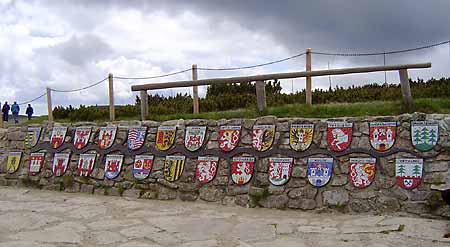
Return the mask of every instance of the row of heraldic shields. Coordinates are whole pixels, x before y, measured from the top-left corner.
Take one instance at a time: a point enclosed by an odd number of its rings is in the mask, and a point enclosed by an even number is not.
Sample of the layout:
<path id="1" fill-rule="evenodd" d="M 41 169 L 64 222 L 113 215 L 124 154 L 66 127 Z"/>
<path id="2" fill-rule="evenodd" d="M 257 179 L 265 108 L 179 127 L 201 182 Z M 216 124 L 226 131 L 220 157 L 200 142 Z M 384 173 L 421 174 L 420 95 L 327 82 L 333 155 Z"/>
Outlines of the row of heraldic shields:
<path id="1" fill-rule="evenodd" d="M 439 137 L 439 128 L 437 122 L 429 121 L 411 121 L 411 140 L 414 147 L 420 151 L 429 151 L 437 144 Z M 397 122 L 371 122 L 369 125 L 369 135 L 370 143 L 373 149 L 383 152 L 388 150 L 394 146 L 396 138 L 396 134 Z M 327 133 L 327 141 L 329 149 L 333 151 L 340 152 L 345 150 L 350 146 L 352 139 L 353 123 L 347 122 L 328 122 Z M 289 139 L 290 147 L 296 151 L 304 151 L 309 148 L 313 140 L 314 124 L 291 124 L 289 132 Z M 252 146 L 257 151 L 266 151 L 271 148 L 275 138 L 275 125 L 254 125 L 252 132 Z M 222 151 L 227 152 L 231 151 L 238 146 L 241 136 L 241 126 L 221 126 L 219 130 L 219 135 L 218 139 L 219 147 Z M 205 142 L 206 126 L 188 126 L 185 130 L 185 136 L 184 145 L 187 150 L 194 152 L 200 149 Z M 156 149 L 163 151 L 169 150 L 173 146 L 175 139 L 177 130 L 176 126 L 160 126 L 157 131 L 156 138 Z M 147 133 L 147 127 L 130 127 L 128 131 L 127 143 L 129 150 L 139 150 L 144 144 Z M 100 149 L 108 149 L 113 145 L 116 135 L 117 127 L 101 127 L 98 132 L 98 136 L 96 140 Z M 91 134 L 91 127 L 77 127 L 74 132 L 73 143 L 76 148 L 81 149 L 85 148 L 89 141 Z M 53 127 L 50 140 L 52 148 L 59 148 L 64 142 L 67 131 L 67 127 Z M 25 138 L 26 146 L 30 148 L 34 147 L 38 143 L 41 133 L 41 127 L 28 128 L 27 134 Z"/>
<path id="2" fill-rule="evenodd" d="M 395 173 L 397 184 L 404 189 L 412 189 L 417 187 L 421 182 L 423 171 L 423 159 L 402 158 L 396 160 Z M 348 179 L 356 188 L 365 188 L 373 182 L 375 177 L 376 163 L 376 158 L 350 158 L 349 163 Z M 333 158 L 308 158 L 307 169 L 307 179 L 315 188 L 325 186 L 330 180 L 333 173 Z M 232 158 L 230 167 L 231 179 L 235 185 L 244 185 L 250 181 L 255 171 L 255 157 L 239 155 Z M 269 157 L 268 162 L 268 179 L 274 186 L 280 186 L 289 182 L 293 168 L 293 158 Z M 197 158 L 195 172 L 197 180 L 201 183 L 207 183 L 213 180 L 219 168 L 219 157 L 205 156 Z M 182 176 L 186 160 L 185 156 L 165 156 L 163 173 L 166 180 L 173 183 Z M 133 175 L 136 180 L 144 180 L 150 175 L 153 165 L 154 155 L 136 155 L 133 166 Z M 118 177 L 122 169 L 124 154 L 108 154 L 105 159 L 104 170 L 104 178 L 111 179 Z M 90 176 L 95 166 L 97 153 L 84 153 L 79 156 L 76 172 L 78 176 Z M 52 171 L 54 176 L 63 176 L 67 169 L 70 159 L 70 153 L 54 153 Z M 30 153 L 29 164 L 29 174 L 34 175 L 40 173 L 45 161 L 45 152 L 40 152 Z M 23 152 L 10 152 L 7 159 L 7 173 L 17 172 Z"/>

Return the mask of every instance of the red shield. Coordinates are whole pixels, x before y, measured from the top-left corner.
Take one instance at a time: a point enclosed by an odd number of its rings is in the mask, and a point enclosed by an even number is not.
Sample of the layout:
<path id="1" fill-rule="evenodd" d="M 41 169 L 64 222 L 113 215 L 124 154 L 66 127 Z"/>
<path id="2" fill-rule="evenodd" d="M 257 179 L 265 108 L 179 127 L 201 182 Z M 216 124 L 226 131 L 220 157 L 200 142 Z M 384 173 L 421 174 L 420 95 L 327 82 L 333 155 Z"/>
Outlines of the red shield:
<path id="1" fill-rule="evenodd" d="M 249 182 L 252 177 L 254 169 L 255 159 L 254 157 L 235 157 L 232 159 L 231 168 L 231 177 L 233 182 L 238 185 L 243 185 Z"/>
<path id="2" fill-rule="evenodd" d="M 370 143 L 373 148 L 378 151 L 386 151 L 390 149 L 394 145 L 396 137 L 396 122 L 372 122 L 374 123 L 369 123 L 369 129 Z"/>
<path id="3" fill-rule="evenodd" d="M 80 154 L 78 165 L 77 175 L 80 176 L 88 176 L 92 173 L 95 163 L 96 155 L 95 153 L 93 154 Z"/>
<path id="4" fill-rule="evenodd" d="M 51 140 L 50 138 L 51 146 L 56 149 L 61 146 L 64 142 L 67 130 L 67 127 L 54 127 L 51 134 Z"/>
<path id="5" fill-rule="evenodd" d="M 334 151 L 338 152 L 343 151 L 348 148 L 351 142 L 352 138 L 352 123 L 342 122 L 329 122 L 328 124 L 327 133 L 327 137 L 329 148 Z"/>
<path id="6" fill-rule="evenodd" d="M 423 159 L 396 159 L 396 180 L 398 185 L 404 189 L 408 189 L 408 190 L 416 188 L 420 184 L 423 174 Z"/>
<path id="7" fill-rule="evenodd" d="M 368 186 L 373 182 L 375 175 L 375 169 L 376 159 L 374 158 L 350 158 L 349 175 L 349 179 L 354 186 L 358 188 L 363 188 Z"/>
<path id="8" fill-rule="evenodd" d="M 29 165 L 29 171 L 31 175 L 35 175 L 39 173 L 40 172 L 44 162 L 45 157 L 45 153 L 32 153 L 30 154 Z"/>
<path id="9" fill-rule="evenodd" d="M 53 167 L 53 174 L 58 177 L 64 175 L 64 174 L 66 171 L 68 166 L 70 154 L 68 153 L 56 153 L 54 154 Z"/>
<path id="10" fill-rule="evenodd" d="M 207 183 L 213 180 L 217 172 L 219 158 L 217 157 L 198 157 L 197 165 L 196 168 L 196 172 L 197 180 L 202 183 Z"/>
<path id="11" fill-rule="evenodd" d="M 234 149 L 238 144 L 240 139 L 241 131 L 241 126 L 221 126 L 219 132 L 219 141 L 218 139 L 220 149 L 223 151 L 228 152 Z"/>
<path id="12" fill-rule="evenodd" d="M 88 144 L 91 133 L 91 127 L 77 127 L 75 131 L 74 141 L 74 145 L 76 148 L 77 149 L 81 149 L 85 147 Z"/>
<path id="13" fill-rule="evenodd" d="M 113 144 L 115 140 L 117 129 L 117 127 L 103 127 L 99 129 L 98 144 L 100 148 L 101 149 L 106 149 L 110 148 Z"/>

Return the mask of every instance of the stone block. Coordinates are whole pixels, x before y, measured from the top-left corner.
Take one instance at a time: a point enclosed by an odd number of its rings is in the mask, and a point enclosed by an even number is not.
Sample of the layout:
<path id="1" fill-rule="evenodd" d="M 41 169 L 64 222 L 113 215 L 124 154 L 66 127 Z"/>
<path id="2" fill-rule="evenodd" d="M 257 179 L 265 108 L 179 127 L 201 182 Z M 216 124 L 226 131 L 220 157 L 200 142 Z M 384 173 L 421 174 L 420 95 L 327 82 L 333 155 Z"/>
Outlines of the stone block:
<path id="1" fill-rule="evenodd" d="M 214 202 L 220 201 L 225 197 L 225 193 L 223 189 L 209 186 L 204 186 L 199 189 L 199 198 L 205 201 Z"/>
<path id="2" fill-rule="evenodd" d="M 289 198 L 285 195 L 271 195 L 267 197 L 262 199 L 259 201 L 259 205 L 260 205 L 266 208 L 277 208 L 279 209 L 286 208 L 287 202 L 288 204 Z"/>
<path id="3" fill-rule="evenodd" d="M 198 194 L 194 192 L 180 192 L 179 195 L 180 200 L 185 201 L 193 201 L 197 200 L 198 196 Z"/>
<path id="4" fill-rule="evenodd" d="M 318 190 L 315 188 L 311 186 L 309 186 L 305 187 L 292 189 L 288 192 L 288 197 L 292 199 L 298 199 L 296 198 L 307 199 L 314 199 L 316 195 Z"/>
<path id="5" fill-rule="evenodd" d="M 332 176 L 331 181 L 331 185 L 334 186 L 342 186 L 347 184 L 348 182 L 347 176 L 345 175 L 334 175 L 336 176 Z"/>
<path id="6" fill-rule="evenodd" d="M 80 188 L 80 192 L 83 193 L 87 193 L 92 194 L 94 190 L 94 185 L 85 184 L 81 184 Z"/>
<path id="7" fill-rule="evenodd" d="M 168 188 L 163 186 L 162 185 L 159 189 L 158 196 L 157 198 L 160 200 L 172 200 L 177 198 L 177 191 L 173 189 Z"/>
<path id="8" fill-rule="evenodd" d="M 141 199 L 156 199 L 158 197 L 158 193 L 157 191 L 153 191 L 149 190 L 144 192 L 143 192 L 141 196 Z"/>
<path id="9" fill-rule="evenodd" d="M 348 204 L 349 200 L 349 196 L 348 192 L 342 189 L 334 189 L 336 190 L 324 191 L 322 195 L 323 197 L 323 202 L 325 205 L 334 206 L 343 206 Z"/>
<path id="10" fill-rule="evenodd" d="M 136 198 L 136 199 L 140 197 L 140 195 L 141 191 L 137 189 L 127 189 L 123 191 L 122 196 L 125 197 L 132 198 Z"/>
<path id="11" fill-rule="evenodd" d="M 294 178 L 305 178 L 307 175 L 307 169 L 306 167 L 298 166 L 294 166 L 292 170 L 292 172 L 291 176 Z"/>
<path id="12" fill-rule="evenodd" d="M 311 210 L 315 208 L 317 204 L 315 200 L 311 199 L 290 199 L 288 202 L 287 207 L 290 208 L 296 209 Z"/>

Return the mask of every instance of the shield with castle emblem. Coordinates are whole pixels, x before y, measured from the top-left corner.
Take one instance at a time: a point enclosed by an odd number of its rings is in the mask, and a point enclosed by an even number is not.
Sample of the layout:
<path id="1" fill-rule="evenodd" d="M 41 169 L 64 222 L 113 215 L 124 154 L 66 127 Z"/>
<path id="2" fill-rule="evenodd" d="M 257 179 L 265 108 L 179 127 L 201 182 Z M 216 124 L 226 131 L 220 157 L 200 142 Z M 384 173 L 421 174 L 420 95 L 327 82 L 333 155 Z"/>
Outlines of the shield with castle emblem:
<path id="1" fill-rule="evenodd" d="M 344 122 L 328 122 L 327 135 L 327 139 L 329 148 L 333 151 L 337 151 L 338 152 L 343 151 L 349 147 L 352 139 L 352 129 L 353 125 L 352 123 Z"/>
<path id="2" fill-rule="evenodd" d="M 54 156 L 52 169 L 53 173 L 56 177 L 62 176 L 66 171 L 68 166 L 69 161 L 70 153 L 55 153 Z"/>
<path id="3" fill-rule="evenodd" d="M 223 151 L 228 152 L 233 150 L 238 144 L 240 139 L 241 131 L 241 126 L 221 126 L 219 132 L 219 138 L 218 142 L 219 144 L 219 148 Z"/>
<path id="4" fill-rule="evenodd" d="M 30 154 L 29 163 L 29 171 L 30 175 L 34 175 L 33 176 L 39 173 L 40 172 L 44 162 L 45 158 L 45 153 L 39 152 L 41 153 L 32 153 Z"/>
<path id="5" fill-rule="evenodd" d="M 89 153 L 85 154 L 80 154 L 79 158 L 78 163 L 77 175 L 80 176 L 85 176 L 85 177 L 89 176 L 92 172 L 94 168 L 95 165 L 96 155 L 95 153 L 91 154 L 92 153 Z"/>
<path id="6" fill-rule="evenodd" d="M 77 127 L 75 130 L 74 141 L 74 145 L 76 149 L 81 149 L 85 147 L 88 143 L 90 138 L 91 132 L 91 127 Z"/>
<path id="7" fill-rule="evenodd" d="M 369 123 L 369 131 L 370 143 L 373 148 L 378 151 L 386 151 L 393 147 L 394 144 L 396 139 L 396 122 L 371 122 L 373 123 Z"/>
<path id="8" fill-rule="evenodd" d="M 113 126 L 115 127 L 102 127 L 99 129 L 98 142 L 100 149 L 106 149 L 110 148 L 113 144 L 115 140 L 117 129 L 117 127 Z"/>
<path id="9" fill-rule="evenodd" d="M 15 173 L 18 169 L 19 168 L 22 155 L 22 152 L 9 152 L 8 156 L 7 157 L 7 164 L 6 169 L 9 174 Z"/>
<path id="10" fill-rule="evenodd" d="M 176 126 L 159 126 L 157 131 L 156 138 L 156 146 L 158 150 L 165 151 L 169 149 L 173 144 L 176 136 Z"/>
<path id="11" fill-rule="evenodd" d="M 65 137 L 67 132 L 67 127 L 53 127 L 50 140 L 51 146 L 55 149 L 61 146 L 64 142 Z"/>
<path id="12" fill-rule="evenodd" d="M 404 189 L 413 189 L 417 187 L 420 183 L 422 178 L 423 172 L 423 159 L 396 159 L 396 168 L 395 173 L 397 184 Z"/>
<path id="13" fill-rule="evenodd" d="M 29 127 L 27 130 L 27 132 L 25 138 L 25 144 L 27 148 L 31 148 L 35 146 L 38 142 L 41 134 L 41 127 Z"/>
<path id="14" fill-rule="evenodd" d="M 206 130 L 206 126 L 188 126 L 187 128 L 186 126 L 185 141 L 185 145 L 186 149 L 192 152 L 196 151 L 202 147 L 205 138 Z"/>
<path id="15" fill-rule="evenodd" d="M 218 167 L 218 163 L 219 159 L 218 157 L 203 157 L 199 156 L 197 161 L 196 170 L 196 176 L 198 181 L 202 183 L 207 183 L 213 180 L 216 175 Z"/>
<path id="16" fill-rule="evenodd" d="M 432 121 L 411 121 L 411 137 L 412 143 L 415 148 L 420 151 L 428 151 L 432 149 L 437 144 L 439 137 L 439 129 L 438 122 Z"/>
<path id="17" fill-rule="evenodd" d="M 104 176 L 109 179 L 113 179 L 119 176 L 121 169 L 123 161 L 123 155 L 106 155 L 104 171 Z"/>
<path id="18" fill-rule="evenodd" d="M 270 149 L 273 143 L 275 135 L 275 125 L 255 125 L 253 126 L 252 137 L 252 145 L 254 149 L 261 152 Z"/>
<path id="19" fill-rule="evenodd" d="M 164 175 L 166 180 L 170 182 L 173 182 L 177 180 L 181 177 L 184 168 L 185 160 L 185 156 L 166 156 L 166 158 L 164 164 Z"/>
<path id="20" fill-rule="evenodd" d="M 133 127 L 129 129 L 128 134 L 127 140 L 128 148 L 131 150 L 136 150 L 142 147 L 145 141 L 146 134 L 147 130 L 147 127 L 143 126 L 145 127 Z"/>
<path id="21" fill-rule="evenodd" d="M 313 138 L 314 126 L 313 124 L 293 124 L 290 126 L 289 139 L 290 145 L 293 150 L 298 151 L 303 151 L 307 150 L 310 146 L 312 142 Z"/>
<path id="22" fill-rule="evenodd" d="M 320 187 L 324 186 L 329 182 L 332 175 L 333 169 L 333 158 L 308 158 L 307 172 L 307 176 L 310 183 L 312 185 L 316 187 Z"/>
<path id="23" fill-rule="evenodd" d="M 238 185 L 243 185 L 249 182 L 251 179 L 254 172 L 255 158 L 253 157 L 247 157 L 242 156 L 238 157 L 234 157 L 232 158 L 231 167 L 231 177 L 233 182 Z"/>
<path id="24" fill-rule="evenodd" d="M 286 184 L 289 180 L 291 176 L 293 162 L 293 158 L 269 158 L 269 166 L 268 170 L 269 176 L 269 180 L 273 185 L 278 186 Z"/>
<path id="25" fill-rule="evenodd" d="M 142 180 L 148 177 L 152 169 L 154 156 L 150 155 L 136 155 L 133 167 L 133 174 L 134 178 L 138 180 Z"/>
<path id="26" fill-rule="evenodd" d="M 354 186 L 358 188 L 364 188 L 368 186 L 373 182 L 375 175 L 375 169 L 376 159 L 374 158 L 350 158 L 349 175 L 349 179 L 350 181 L 353 185 Z"/>

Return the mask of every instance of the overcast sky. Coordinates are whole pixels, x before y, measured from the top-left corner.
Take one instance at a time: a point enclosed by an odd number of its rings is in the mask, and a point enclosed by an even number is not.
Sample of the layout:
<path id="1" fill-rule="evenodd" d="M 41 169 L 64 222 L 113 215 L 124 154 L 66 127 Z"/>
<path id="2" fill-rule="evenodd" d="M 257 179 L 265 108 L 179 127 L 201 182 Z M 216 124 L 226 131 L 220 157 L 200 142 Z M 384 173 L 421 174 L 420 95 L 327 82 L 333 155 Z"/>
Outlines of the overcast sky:
<path id="1" fill-rule="evenodd" d="M 304 51 L 309 47 L 316 51 L 339 52 L 373 52 L 403 49 L 425 45 L 450 39 L 450 0 L 377 0 L 325 0 L 305 1 L 297 0 L 275 1 L 271 0 L 201 1 L 132 1 L 61 1 L 22 1 L 0 0 L 0 94 L 0 103 L 16 101 L 23 102 L 44 93 L 47 86 L 52 88 L 66 90 L 85 86 L 102 79 L 108 75 L 137 77 L 158 75 L 186 69 L 195 63 L 200 67 L 229 67 L 257 64 L 290 56 Z M 433 62 L 433 69 L 410 71 L 410 78 L 450 77 L 449 46 L 444 45 L 433 49 L 386 57 L 386 64 Z M 86 91 L 68 94 L 52 93 L 54 105 L 107 104 L 107 82 Z M 336 68 L 354 66 L 383 65 L 383 57 L 340 57 L 313 55 L 313 69 Z M 305 58 L 301 57 L 279 64 L 255 69 L 231 72 L 199 72 L 199 78 L 217 77 L 304 70 Z M 135 95 L 129 88 L 133 84 L 191 79 L 191 73 L 187 73 L 154 81 L 114 80 L 116 104 L 133 103 Z M 384 83 L 384 72 L 371 74 L 336 76 L 331 78 L 332 84 L 341 86 L 358 85 L 373 82 Z M 304 89 L 304 79 L 282 81 L 284 92 Z M 312 79 L 314 88 L 329 88 L 329 77 Z M 33 104 L 39 114 L 46 113 L 46 102 L 44 97 Z M 398 83 L 398 73 L 390 71 L 387 75 L 388 82 Z M 188 89 L 159 91 L 168 95 Z M 206 88 L 202 87 L 199 94 L 204 95 Z"/>

